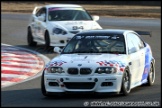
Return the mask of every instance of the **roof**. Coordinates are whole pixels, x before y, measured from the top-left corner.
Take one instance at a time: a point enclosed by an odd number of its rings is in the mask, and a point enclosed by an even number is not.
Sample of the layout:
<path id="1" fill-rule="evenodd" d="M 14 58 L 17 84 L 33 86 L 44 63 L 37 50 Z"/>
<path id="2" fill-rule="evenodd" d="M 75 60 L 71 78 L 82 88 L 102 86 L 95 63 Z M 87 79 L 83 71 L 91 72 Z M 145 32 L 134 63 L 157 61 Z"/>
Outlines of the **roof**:
<path id="1" fill-rule="evenodd" d="M 135 32 L 133 30 L 129 30 L 115 29 L 100 29 L 96 30 L 92 30 L 84 31 L 80 33 L 77 34 L 82 35 L 84 34 L 85 35 L 91 34 L 89 35 L 94 34 L 108 34 L 106 33 L 113 34 L 122 34 L 122 35 L 129 32 Z"/>
<path id="2" fill-rule="evenodd" d="M 82 6 L 74 4 L 51 4 L 49 5 L 45 5 L 46 8 L 55 7 L 82 7 Z"/>

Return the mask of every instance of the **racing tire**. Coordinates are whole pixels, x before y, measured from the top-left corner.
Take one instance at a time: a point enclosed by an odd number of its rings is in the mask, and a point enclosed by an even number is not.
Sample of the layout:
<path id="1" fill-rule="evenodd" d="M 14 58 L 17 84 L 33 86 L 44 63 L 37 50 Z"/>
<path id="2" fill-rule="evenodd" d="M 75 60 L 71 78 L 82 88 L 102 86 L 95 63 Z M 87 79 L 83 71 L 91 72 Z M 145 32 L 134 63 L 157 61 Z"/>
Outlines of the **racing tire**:
<path id="1" fill-rule="evenodd" d="M 47 49 L 50 45 L 50 40 L 48 31 L 46 31 L 45 34 L 45 46 Z"/>
<path id="2" fill-rule="evenodd" d="M 63 94 L 59 92 L 47 92 L 45 87 L 44 80 L 44 70 L 41 77 L 41 91 L 43 95 L 47 97 L 53 98 L 56 97 L 54 98 L 59 98 L 59 97 L 63 96 Z"/>
<path id="3" fill-rule="evenodd" d="M 31 28 L 29 26 L 27 36 L 28 43 L 28 46 L 33 46 L 31 47 L 38 45 L 36 44 L 38 43 L 33 41 L 33 37 L 31 32 Z"/>
<path id="4" fill-rule="evenodd" d="M 130 93 L 131 89 L 130 90 L 131 81 L 131 77 L 129 71 L 129 70 L 130 69 L 126 68 L 123 74 L 122 80 L 122 84 L 121 91 L 122 95 L 126 96 Z"/>
<path id="5" fill-rule="evenodd" d="M 43 71 L 41 79 L 41 91 L 43 95 L 47 97 L 51 97 L 51 95 L 46 91 L 44 83 L 44 71 Z"/>
<path id="6" fill-rule="evenodd" d="M 151 62 L 151 63 L 150 67 L 151 65 L 150 69 L 147 80 L 149 81 L 147 82 L 146 85 L 151 86 L 154 84 L 155 78 L 155 68 L 154 63 Z"/>

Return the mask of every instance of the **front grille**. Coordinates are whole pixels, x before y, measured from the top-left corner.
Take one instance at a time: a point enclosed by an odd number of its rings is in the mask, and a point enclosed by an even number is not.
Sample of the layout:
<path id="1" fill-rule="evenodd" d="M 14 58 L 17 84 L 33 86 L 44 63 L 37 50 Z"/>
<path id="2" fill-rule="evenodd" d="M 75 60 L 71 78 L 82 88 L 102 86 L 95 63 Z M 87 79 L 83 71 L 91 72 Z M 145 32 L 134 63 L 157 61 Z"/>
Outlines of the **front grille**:
<path id="1" fill-rule="evenodd" d="M 95 82 L 74 82 L 76 83 L 72 82 L 64 82 L 66 88 L 69 89 L 93 89 L 94 85 L 95 87 Z"/>
<path id="2" fill-rule="evenodd" d="M 91 74 L 92 70 L 89 68 L 81 68 L 80 70 L 80 74 L 83 75 Z"/>
<path id="3" fill-rule="evenodd" d="M 78 74 L 78 69 L 76 68 L 69 68 L 68 71 L 68 73 L 74 75 Z"/>

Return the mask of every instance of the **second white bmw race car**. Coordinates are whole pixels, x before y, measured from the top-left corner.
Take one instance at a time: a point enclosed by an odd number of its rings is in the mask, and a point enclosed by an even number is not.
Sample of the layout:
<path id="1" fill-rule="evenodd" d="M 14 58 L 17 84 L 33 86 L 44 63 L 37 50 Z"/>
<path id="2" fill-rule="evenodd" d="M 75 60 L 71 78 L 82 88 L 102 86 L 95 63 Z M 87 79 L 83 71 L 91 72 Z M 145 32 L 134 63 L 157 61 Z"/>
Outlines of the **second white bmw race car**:
<path id="1" fill-rule="evenodd" d="M 84 8 L 79 5 L 61 4 L 56 4 L 54 5 L 49 5 L 37 7 L 34 8 L 29 24 L 27 30 L 28 33 L 27 36 L 28 45 L 31 46 L 36 46 L 38 42 L 46 45 L 46 47 L 51 46 L 65 46 L 67 43 L 75 34 L 84 30 L 98 29 L 102 29 L 102 27 L 95 21 L 99 20 L 99 16 L 91 16 Z"/>
<path id="2" fill-rule="evenodd" d="M 132 88 L 136 87 L 143 84 L 153 85 L 155 80 L 155 60 L 152 54 L 151 48 L 150 48 L 149 44 L 142 40 L 140 34 L 149 34 L 146 32 L 137 32 L 130 30 L 92 30 L 80 33 L 79 33 L 74 36 L 64 48 L 61 52 L 59 47 L 55 47 L 55 52 L 60 52 L 61 54 L 51 60 L 46 66 L 42 75 L 42 81 L 41 85 L 43 95 L 49 96 L 53 93 L 56 94 L 60 93 L 75 92 L 87 92 L 108 93 L 112 92 L 117 93 L 121 93 L 125 95 L 129 94 Z"/>

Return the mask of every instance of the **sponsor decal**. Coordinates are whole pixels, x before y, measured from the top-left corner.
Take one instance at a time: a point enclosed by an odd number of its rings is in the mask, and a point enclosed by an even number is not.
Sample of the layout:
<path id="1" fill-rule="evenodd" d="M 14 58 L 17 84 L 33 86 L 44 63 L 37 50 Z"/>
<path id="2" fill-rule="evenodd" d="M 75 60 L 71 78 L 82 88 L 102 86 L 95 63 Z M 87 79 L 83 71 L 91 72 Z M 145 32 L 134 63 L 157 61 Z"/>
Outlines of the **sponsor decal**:
<path id="1" fill-rule="evenodd" d="M 49 66 L 61 66 L 65 63 L 67 63 L 67 62 L 60 60 L 59 61 L 55 61 L 51 62 Z"/>
<path id="2" fill-rule="evenodd" d="M 110 36 L 85 36 L 85 39 L 106 39 L 110 38 Z"/>
<path id="3" fill-rule="evenodd" d="M 65 7 L 61 8 L 60 8 L 53 7 L 48 9 L 49 11 L 62 10 L 80 10 L 85 11 L 81 8 L 63 8 Z"/>
<path id="4" fill-rule="evenodd" d="M 146 45 L 147 49 L 146 47 L 145 58 L 145 65 L 142 77 L 142 80 L 141 80 L 143 83 L 143 80 L 147 79 L 150 69 L 150 65 L 152 57 L 152 53 L 150 49 L 150 46 L 148 45 Z"/>
<path id="5" fill-rule="evenodd" d="M 82 66 L 82 64 L 78 64 L 78 66 Z"/>
<path id="6" fill-rule="evenodd" d="M 119 70 L 123 72 L 124 72 L 125 67 L 126 67 L 125 63 L 123 63 L 120 61 L 111 60 L 109 61 L 104 60 L 104 61 L 95 62 L 97 63 L 101 66 L 106 66 L 115 67 Z"/>
<path id="7" fill-rule="evenodd" d="M 77 22 L 79 21 L 68 21 L 70 22 L 66 22 L 65 25 L 83 25 L 82 27 L 77 27 L 77 28 L 83 29 L 83 27 L 84 25 L 88 25 L 87 24 L 81 21 Z M 75 27 L 74 26 L 73 30 L 77 30 L 75 29 L 76 27 Z"/>

